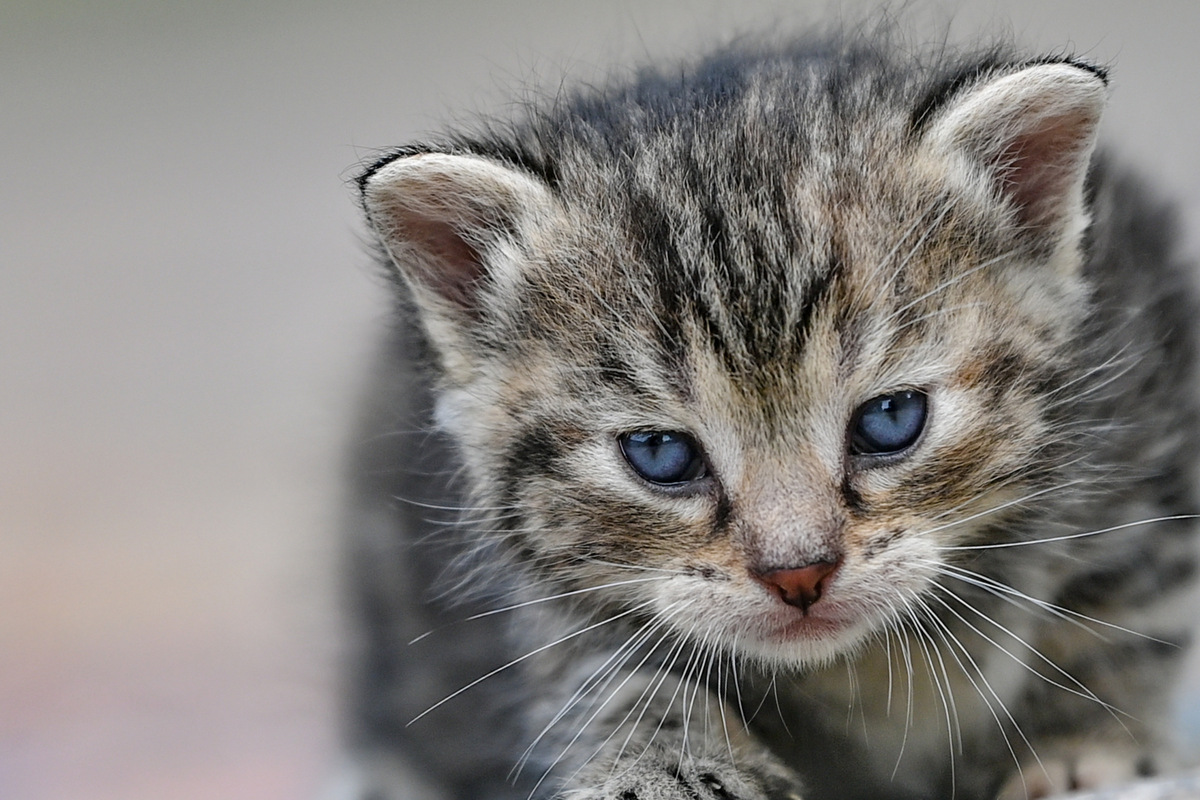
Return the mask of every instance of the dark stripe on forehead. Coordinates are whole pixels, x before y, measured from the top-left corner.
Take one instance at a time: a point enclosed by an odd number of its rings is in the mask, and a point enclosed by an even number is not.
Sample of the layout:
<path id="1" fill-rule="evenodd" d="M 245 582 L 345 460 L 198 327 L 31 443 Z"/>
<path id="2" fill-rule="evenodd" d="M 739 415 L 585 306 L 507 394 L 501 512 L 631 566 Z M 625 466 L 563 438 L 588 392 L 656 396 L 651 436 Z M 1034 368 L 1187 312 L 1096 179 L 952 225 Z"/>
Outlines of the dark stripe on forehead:
<path id="1" fill-rule="evenodd" d="M 595 390 L 593 381 L 598 380 L 605 385 L 614 389 L 630 400 L 650 401 L 656 398 L 650 383 L 644 381 L 633 364 L 633 360 L 619 342 L 612 335 L 603 334 L 597 338 L 592 365 L 595 372 L 588 371 L 582 372 L 572 382 L 571 391 L 586 394 Z M 679 385 L 673 374 L 668 372 L 666 379 L 674 385 Z M 629 347 L 637 347 L 636 342 Z"/>
<path id="2" fill-rule="evenodd" d="M 734 187 L 711 180 L 715 165 L 707 162 L 705 154 L 686 149 L 673 155 L 679 173 L 664 178 L 667 184 L 651 186 L 629 166 L 625 179 L 629 237 L 653 284 L 650 295 L 661 314 L 655 322 L 660 346 L 674 370 L 687 364 L 685 331 L 694 330 L 730 373 L 757 380 L 796 364 L 810 337 L 814 319 L 829 300 L 844 270 L 832 244 L 821 253 L 801 252 L 801 248 L 812 248 L 811 237 L 798 230 L 794 203 L 780 175 L 756 171 L 751 185 Z M 825 260 L 823 264 L 811 262 L 814 255 Z"/>
<path id="3" fill-rule="evenodd" d="M 824 271 L 814 277 L 805 291 L 801 304 L 800 316 L 792 331 L 797 350 L 802 349 L 811 337 L 813 318 L 818 310 L 828 304 L 834 294 L 835 287 L 844 275 L 844 263 L 835 253 L 830 259 Z"/>
<path id="4" fill-rule="evenodd" d="M 811 338 L 814 321 L 834 296 L 843 271 L 840 261 L 833 259 L 822 269 L 810 273 L 806 280 L 798 276 L 796 267 L 762 248 L 762 243 L 751 240 L 747 245 L 751 250 L 753 263 L 750 269 L 732 266 L 720 272 L 719 296 L 713 297 L 702 295 L 695 298 L 692 309 L 714 352 L 720 357 L 731 374 L 747 377 L 757 374 L 775 374 L 781 367 L 785 373 L 798 368 L 800 359 Z"/>
<path id="5" fill-rule="evenodd" d="M 687 356 L 683 322 L 689 298 L 696 291 L 690 286 L 675 241 L 675 224 L 664 208 L 645 190 L 637 186 L 634 176 L 628 172 L 624 179 L 627 188 L 628 218 L 628 240 L 633 243 L 633 257 L 644 264 L 648 284 L 644 289 L 649 292 L 646 305 L 634 309 L 633 313 L 649 314 L 655 317 L 646 321 L 655 336 L 669 373 L 681 373 L 686 370 Z M 635 293 L 643 288 L 634 286 L 629 289 Z"/>
<path id="6" fill-rule="evenodd" d="M 729 372 L 734 373 L 741 371 L 745 360 L 744 351 L 738 344 L 742 337 L 738 331 L 730 330 L 723 320 L 728 313 L 727 309 L 720 309 L 721 298 L 711 297 L 703 292 L 690 299 L 690 310 L 698 325 L 700 330 L 706 337 L 711 350 L 720 358 Z"/>

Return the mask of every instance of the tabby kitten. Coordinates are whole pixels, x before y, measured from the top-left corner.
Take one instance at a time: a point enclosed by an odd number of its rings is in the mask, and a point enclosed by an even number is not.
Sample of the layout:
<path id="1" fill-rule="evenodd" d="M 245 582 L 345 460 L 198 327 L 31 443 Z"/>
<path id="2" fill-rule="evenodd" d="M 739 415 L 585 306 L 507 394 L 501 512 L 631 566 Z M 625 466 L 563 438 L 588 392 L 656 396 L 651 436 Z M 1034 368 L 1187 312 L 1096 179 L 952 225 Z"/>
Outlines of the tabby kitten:
<path id="1" fill-rule="evenodd" d="M 1186 268 L 1174 258 L 1165 210 L 1092 151 L 1108 90 L 1104 70 L 1067 57 L 1025 58 L 1000 47 L 985 52 L 908 55 L 880 38 L 834 36 L 772 49 L 729 49 L 680 71 L 646 72 L 631 83 L 551 98 L 502 122 L 387 154 L 360 178 L 365 211 L 395 282 L 400 313 L 373 392 L 351 521 L 354 612 L 363 625 L 353 686 L 351 734 L 362 798 L 555 798 L 593 800 L 1033 797 L 1160 770 L 1170 748 L 1164 720 L 1188 635 L 1184 600 L 1195 572 L 1193 463 L 1198 444 L 1191 335 L 1195 310 Z"/>

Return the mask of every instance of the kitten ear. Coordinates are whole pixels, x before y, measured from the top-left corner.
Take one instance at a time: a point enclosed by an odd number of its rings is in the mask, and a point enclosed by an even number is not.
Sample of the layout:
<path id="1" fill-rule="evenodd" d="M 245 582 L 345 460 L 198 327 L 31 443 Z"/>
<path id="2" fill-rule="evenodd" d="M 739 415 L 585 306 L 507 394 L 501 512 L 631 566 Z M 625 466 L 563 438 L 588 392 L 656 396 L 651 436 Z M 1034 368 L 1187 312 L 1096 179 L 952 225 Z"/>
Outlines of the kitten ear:
<path id="1" fill-rule="evenodd" d="M 1107 94 L 1107 82 L 1101 71 L 1073 63 L 1041 63 L 989 78 L 959 92 L 929 124 L 925 140 L 943 153 L 961 153 L 984 170 L 994 190 L 1013 204 L 1018 224 L 1027 230 L 1060 238 L 1064 234 L 1080 234 L 1085 224 L 1083 186 Z"/>
<path id="2" fill-rule="evenodd" d="M 421 310 L 457 317 L 478 317 L 486 304 L 482 296 L 486 286 L 500 287 L 517 271 L 536 230 L 553 214 L 556 205 L 548 187 L 528 174 L 480 156 L 425 153 L 398 157 L 375 168 L 360 181 L 367 218 L 399 272 L 411 284 Z"/>

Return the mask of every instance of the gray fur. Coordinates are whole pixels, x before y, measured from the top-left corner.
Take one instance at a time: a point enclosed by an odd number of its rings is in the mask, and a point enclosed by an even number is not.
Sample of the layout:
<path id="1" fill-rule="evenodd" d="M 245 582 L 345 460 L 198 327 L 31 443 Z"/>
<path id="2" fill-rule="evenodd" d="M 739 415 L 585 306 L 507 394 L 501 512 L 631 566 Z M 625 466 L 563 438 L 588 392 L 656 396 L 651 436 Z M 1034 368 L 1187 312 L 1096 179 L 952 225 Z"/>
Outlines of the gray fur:
<path id="1" fill-rule="evenodd" d="M 350 745 L 364 771 L 362 798 L 422 797 L 593 800 L 988 797 L 1040 781 L 1034 753 L 1070 780 L 1096 751 L 1118 759 L 1121 777 L 1170 765 L 1165 706 L 1190 633 L 1183 617 L 1196 566 L 1191 521 L 1140 522 L 1195 513 L 1194 300 L 1187 269 L 1173 254 L 1170 214 L 1134 179 L 1096 157 L 1081 189 L 1104 73 L 1066 58 L 1030 60 L 1009 51 L 904 54 L 884 38 L 825 37 L 774 50 L 728 49 L 681 71 L 645 72 L 633 83 L 552 99 L 506 122 L 390 154 L 363 174 L 366 208 L 397 284 L 397 324 L 379 362 L 358 452 L 349 522 L 350 610 L 359 632 L 350 684 Z M 834 551 L 847 560 L 821 608 L 874 603 L 854 632 L 783 645 L 755 632 L 754 610 L 783 615 L 746 569 L 808 563 Z M 845 455 L 846 418 L 861 400 L 892 388 L 929 383 L 934 404 L 927 438 L 894 464 Z M 639 427 L 692 431 L 715 466 L 707 484 L 673 494 L 640 486 L 620 460 L 615 435 Z M 1053 90 L 1033 89 L 1010 131 L 965 108 L 963 99 L 1044 64 Z M 1028 134 L 1054 156 L 1044 188 L 1007 159 L 1037 113 L 1063 122 L 1066 139 Z"/>

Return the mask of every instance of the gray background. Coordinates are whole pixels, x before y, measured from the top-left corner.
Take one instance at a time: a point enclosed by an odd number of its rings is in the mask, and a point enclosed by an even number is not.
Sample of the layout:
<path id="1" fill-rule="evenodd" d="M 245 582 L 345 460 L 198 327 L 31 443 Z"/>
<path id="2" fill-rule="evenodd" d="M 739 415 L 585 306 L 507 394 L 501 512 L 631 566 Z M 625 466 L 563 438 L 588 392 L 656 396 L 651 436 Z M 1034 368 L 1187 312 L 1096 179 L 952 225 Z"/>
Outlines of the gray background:
<path id="1" fill-rule="evenodd" d="M 354 397 L 385 312 L 385 291 L 371 273 L 347 179 L 375 149 L 408 141 L 472 109 L 499 109 L 516 87 L 600 74 L 613 65 L 668 59 L 741 31 L 803 27 L 807 20 L 855 14 L 859 4 L 670 2 L 340 2 L 85 3 L 0 0 L 0 798 L 295 798 L 315 795 L 335 763 L 336 616 L 332 592 L 339 461 Z M 1034 49 L 1068 49 L 1116 68 L 1107 135 L 1180 201 L 1194 252 L 1200 225 L 1197 45 L 1200 40 L 1200 3 L 1022 2 L 917 5 L 903 14 L 911 27 L 935 37 L 949 20 L 955 36 L 1008 29 Z"/>

